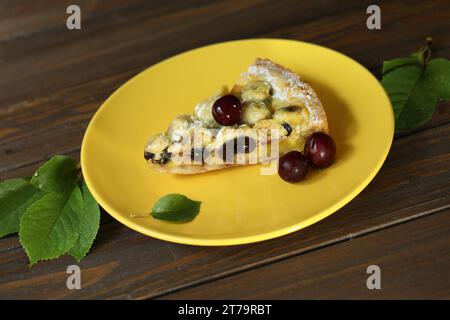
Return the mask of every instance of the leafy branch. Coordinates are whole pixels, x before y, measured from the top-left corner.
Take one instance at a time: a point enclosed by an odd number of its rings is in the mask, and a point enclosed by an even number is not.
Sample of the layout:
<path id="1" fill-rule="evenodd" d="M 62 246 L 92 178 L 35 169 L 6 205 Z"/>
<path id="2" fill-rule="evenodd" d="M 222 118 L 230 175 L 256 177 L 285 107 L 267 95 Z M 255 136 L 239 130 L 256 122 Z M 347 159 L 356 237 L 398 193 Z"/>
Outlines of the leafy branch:
<path id="1" fill-rule="evenodd" d="M 70 254 L 78 261 L 84 258 L 90 249 L 98 231 L 100 218 L 99 206 L 89 191 L 85 183 L 81 179 L 79 168 L 74 160 L 65 156 L 55 156 L 37 170 L 29 181 L 21 178 L 2 181 L 0 185 L 0 237 L 19 232 L 20 241 L 26 252 L 32 265 L 42 260 L 54 259 L 65 254 Z"/>
<path id="2" fill-rule="evenodd" d="M 432 38 L 426 38 L 427 44 L 418 51 L 412 54 L 408 57 L 386 61 L 383 63 L 382 78 L 381 82 L 387 93 L 392 103 L 395 116 L 395 129 L 396 133 L 403 133 L 411 131 L 421 126 L 431 119 L 439 100 L 450 100 L 450 61 L 446 59 L 431 59 L 432 52 L 431 48 L 432 42 Z"/>

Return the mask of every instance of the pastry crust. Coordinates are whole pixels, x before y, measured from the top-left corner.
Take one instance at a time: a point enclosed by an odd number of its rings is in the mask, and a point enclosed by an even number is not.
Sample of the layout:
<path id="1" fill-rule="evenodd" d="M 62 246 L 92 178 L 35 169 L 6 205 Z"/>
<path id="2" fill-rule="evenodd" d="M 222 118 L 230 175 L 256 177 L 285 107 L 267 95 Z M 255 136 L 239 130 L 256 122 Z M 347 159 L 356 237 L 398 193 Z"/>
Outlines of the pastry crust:
<path id="1" fill-rule="evenodd" d="M 222 90 L 220 94 L 199 103 L 193 117 L 189 122 L 191 127 L 204 130 L 212 130 L 219 127 L 219 134 L 223 130 L 234 132 L 245 127 L 257 130 L 278 129 L 285 130 L 279 140 L 290 146 L 290 150 L 282 150 L 275 156 L 258 157 L 258 163 L 263 163 L 276 158 L 286 152 L 294 149 L 302 151 L 306 137 L 313 132 L 320 131 L 328 133 L 328 124 L 326 114 L 320 101 L 310 84 L 301 80 L 296 73 L 270 60 L 258 58 L 248 70 L 240 75 L 230 93 L 240 97 L 243 102 L 252 102 L 265 103 L 271 110 L 273 117 L 238 127 L 221 127 L 206 114 L 207 118 L 195 118 L 200 105 L 203 111 L 197 113 L 203 115 L 206 103 L 211 105 L 218 97 L 228 93 Z M 159 159 L 158 155 L 151 158 L 146 157 L 149 167 L 160 172 L 176 174 L 195 174 L 237 166 L 248 165 L 249 163 L 241 164 L 209 163 L 175 163 L 171 161 L 164 162 L 154 159 Z M 146 154 L 153 152 L 152 146 L 149 142 L 145 149 Z M 211 148 L 216 148 L 220 142 L 216 140 L 209 143 Z M 177 127 L 183 128 L 183 123 L 177 123 Z M 270 137 L 267 145 L 270 149 Z M 177 117 L 177 122 L 184 118 Z M 162 154 L 167 155 L 167 148 Z M 289 117 L 297 117 L 291 121 Z M 267 89 L 270 85 L 270 94 Z M 247 119 L 255 119 L 251 116 Z M 153 136 L 150 141 L 154 140 Z"/>
<path id="2" fill-rule="evenodd" d="M 268 59 L 257 58 L 254 64 L 249 67 L 248 71 L 242 74 L 236 82 L 236 86 L 232 91 L 239 93 L 240 89 L 247 83 L 257 80 L 262 80 L 267 82 L 273 87 L 272 99 L 281 105 L 296 105 L 301 103 L 308 109 L 310 116 L 308 127 L 312 132 L 321 131 L 327 133 L 329 132 L 326 114 L 321 102 L 310 84 L 301 80 L 298 74 Z"/>
<path id="3" fill-rule="evenodd" d="M 205 164 L 201 165 L 190 164 L 174 165 L 161 165 L 154 163 L 148 162 L 149 167 L 159 172 L 175 174 L 195 174 L 204 173 L 210 171 L 224 169 L 228 168 L 232 166 L 238 166 L 236 165 L 218 165 L 210 166 Z"/>

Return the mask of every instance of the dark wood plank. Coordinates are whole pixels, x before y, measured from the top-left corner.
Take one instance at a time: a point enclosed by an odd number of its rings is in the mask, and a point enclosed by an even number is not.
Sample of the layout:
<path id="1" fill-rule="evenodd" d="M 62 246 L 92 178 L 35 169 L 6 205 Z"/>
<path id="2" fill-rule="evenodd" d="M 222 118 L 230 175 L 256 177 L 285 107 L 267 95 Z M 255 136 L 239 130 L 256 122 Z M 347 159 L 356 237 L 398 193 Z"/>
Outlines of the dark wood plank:
<path id="1" fill-rule="evenodd" d="M 383 7 L 383 18 L 385 22 L 381 31 L 369 32 L 365 26 L 365 9 L 370 1 L 346 2 L 336 7 L 333 2 L 263 1 L 252 0 L 243 2 L 233 1 L 196 2 L 192 7 L 185 1 L 169 1 L 160 7 L 155 5 L 120 7 L 115 1 L 112 14 L 119 18 L 111 20 L 107 13 L 108 5 L 98 7 L 99 13 L 94 13 L 80 32 L 68 32 L 63 25 L 45 26 L 44 31 L 16 37 L 0 44 L 0 106 L 0 154 L 2 158 L 0 165 L 0 175 L 7 171 L 46 159 L 52 154 L 72 152 L 79 148 L 85 127 L 100 103 L 121 84 L 146 66 L 178 52 L 208 43 L 245 37 L 279 36 L 315 42 L 340 50 L 369 66 L 379 66 L 383 59 L 406 55 L 422 44 L 424 35 L 435 35 L 436 46 L 445 48 L 437 51 L 438 55 L 448 56 L 450 41 L 447 30 L 450 26 L 446 1 L 412 1 L 408 7 L 399 1 L 386 3 Z M 229 26 L 226 28 L 206 28 L 211 24 Z M 441 118 L 448 122 L 448 112 L 444 112 Z M 181 20 L 184 28 L 178 27 Z"/>
<path id="2" fill-rule="evenodd" d="M 443 125 L 395 141 L 388 159 L 380 172 L 369 186 L 349 204 L 328 218 L 306 229 L 284 237 L 251 245 L 213 248 L 198 247 L 173 244 L 143 236 L 117 223 L 108 223 L 102 226 L 92 251 L 84 261 L 80 263 L 85 283 L 82 291 L 68 291 L 65 286 L 66 277 L 65 268 L 75 261 L 68 257 L 49 262 L 43 262 L 29 269 L 27 265 L 27 259 L 15 236 L 0 240 L 0 296 L 11 298 L 142 298 L 157 297 L 180 289 L 216 279 L 303 253 L 319 249 L 323 247 L 425 216 L 450 207 L 450 125 Z"/>
<path id="3" fill-rule="evenodd" d="M 0 110 L 0 114 L 3 118 L 0 127 L 0 153 L 2 160 L 0 164 L 0 179 L 7 178 L 2 174 L 11 175 L 12 170 L 28 165 L 32 167 L 56 154 L 74 154 L 78 158 L 83 135 L 88 122 L 99 105 L 100 101 L 104 100 L 111 93 L 111 89 L 105 87 L 105 83 L 117 87 L 135 74 L 137 70 L 130 70 L 122 73 L 118 73 L 113 76 L 85 83 L 81 85 L 65 89 L 51 97 L 26 102 L 26 106 L 10 106 L 4 110 Z"/>
<path id="4" fill-rule="evenodd" d="M 2 69 L 3 79 L 0 79 L 1 88 L 13 88 L 16 80 L 22 83 L 34 83 L 45 74 L 47 78 L 47 83 L 39 83 L 39 88 L 48 94 L 56 89 L 83 82 L 90 76 L 98 76 L 113 72 L 122 71 L 131 67 L 144 67 L 172 54 L 200 45 L 237 36 L 244 37 L 265 32 L 294 23 L 300 16 L 293 8 L 295 1 L 276 2 L 251 0 L 249 1 L 210 1 L 196 2 L 205 5 L 182 6 L 183 1 L 175 1 L 181 8 L 161 15 L 153 14 L 160 6 L 139 7 L 131 13 L 123 15 L 123 21 L 106 23 L 101 19 L 94 20 L 92 26 L 87 25 L 79 32 L 68 32 L 63 26 L 55 30 L 59 35 L 41 33 L 41 39 L 21 38 L 13 42 L 8 42 L 1 48 L 2 60 L 6 63 Z M 301 14 L 307 17 L 333 13 L 334 7 L 328 6 L 332 1 L 328 0 L 321 4 L 305 4 Z M 19 98 L 16 92 L 7 90 L 8 95 L 2 97 L 2 101 L 22 100 L 27 93 L 36 94 L 36 87 L 22 86 Z M 24 74 L 17 71 L 29 66 L 32 71 Z M 222 28 L 211 28 L 211 25 L 227 26 Z M 49 75 L 58 75 L 57 80 Z M 250 16 L 258 18 L 249 20 Z M 350 6 L 345 5 L 341 10 Z"/>
<path id="5" fill-rule="evenodd" d="M 72 4 L 77 4 L 82 10 L 82 19 L 83 23 L 88 23 L 92 20 L 100 18 L 108 19 L 113 18 L 115 14 L 136 6 L 143 6 L 151 2 L 143 0 L 130 0 L 126 1 L 116 0 L 80 0 L 76 2 L 65 0 L 54 1 L 50 0 L 41 0 L 37 1 L 29 0 L 4 0 L 0 2 L 0 19 L 1 23 L 0 34 L 0 42 L 12 41 L 19 38 L 30 37 L 36 36 L 40 33 L 65 26 L 66 14 L 66 8 Z"/>
<path id="6" fill-rule="evenodd" d="M 450 7 L 447 1 L 383 1 L 378 3 L 381 9 L 381 30 L 367 31 L 366 22 L 367 15 L 364 14 L 367 3 L 360 3 L 351 16 L 346 11 L 337 11 L 332 16 L 325 19 L 313 19 L 301 24 L 296 24 L 285 28 L 281 28 L 269 33 L 269 37 L 275 37 L 299 39 L 303 39 L 335 49 L 354 58 L 370 69 L 380 65 L 383 60 L 393 59 L 404 56 L 416 51 L 426 37 L 432 36 L 435 48 L 446 48 L 450 46 L 450 37 L 442 35 L 443 30 L 449 29 L 448 20 L 450 13 Z"/>
<path id="7" fill-rule="evenodd" d="M 164 299 L 450 299 L 450 255 L 449 251 L 450 235 L 450 209 L 419 220 L 403 224 L 355 239 L 324 248 L 320 250 L 304 254 L 203 285 L 165 296 Z M 368 276 L 366 268 L 371 265 L 378 265 L 381 271 L 381 290 L 368 290 L 366 283 Z"/>

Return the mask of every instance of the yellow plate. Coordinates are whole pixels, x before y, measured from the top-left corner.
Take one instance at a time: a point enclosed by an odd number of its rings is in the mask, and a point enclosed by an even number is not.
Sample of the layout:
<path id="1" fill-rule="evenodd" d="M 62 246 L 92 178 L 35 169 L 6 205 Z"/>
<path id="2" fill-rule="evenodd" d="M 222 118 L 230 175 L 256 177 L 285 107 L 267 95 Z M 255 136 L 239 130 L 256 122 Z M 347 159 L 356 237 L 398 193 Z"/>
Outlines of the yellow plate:
<path id="1" fill-rule="evenodd" d="M 372 180 L 386 158 L 393 139 L 394 120 L 391 106 L 387 96 L 377 79 L 357 62 L 335 51 L 316 45 L 295 41 L 275 39 L 256 39 L 226 42 L 196 49 L 176 56 L 152 66 L 129 81 L 108 98 L 94 116 L 85 133 L 81 153 L 82 170 L 89 188 L 101 206 L 116 219 L 134 230 L 153 237 L 174 242 L 198 245 L 231 245 L 255 242 L 281 236 L 304 228 L 328 216 L 349 202 Z M 179 176 L 154 172 L 147 167 L 143 158 L 143 148 L 149 136 L 166 130 L 172 118 L 178 114 L 192 113 L 196 102 L 210 95 L 222 85 L 232 85 L 240 73 L 246 70 L 256 57 L 265 57 L 293 70 L 312 84 L 323 104 L 327 114 L 331 133 L 337 143 L 337 160 L 329 169 L 310 173 L 305 180 L 297 184 L 286 183 L 276 175 L 266 176 L 260 174 L 260 166 L 244 167 L 191 176 Z M 201 212 L 194 221 L 184 224 L 174 224 L 149 218 L 131 218 L 129 214 L 148 214 L 157 199 L 169 193 L 181 193 L 193 199 L 202 201 Z"/>

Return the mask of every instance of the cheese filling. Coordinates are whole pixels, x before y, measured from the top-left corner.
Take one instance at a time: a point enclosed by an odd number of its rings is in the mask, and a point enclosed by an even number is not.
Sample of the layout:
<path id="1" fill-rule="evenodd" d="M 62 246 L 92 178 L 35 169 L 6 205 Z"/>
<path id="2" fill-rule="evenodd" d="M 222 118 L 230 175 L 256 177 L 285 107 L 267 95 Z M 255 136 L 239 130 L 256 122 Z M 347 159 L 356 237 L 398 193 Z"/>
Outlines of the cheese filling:
<path id="1" fill-rule="evenodd" d="M 269 84 L 263 81 L 255 81 L 250 83 L 242 88 L 239 94 L 235 88 L 233 93 L 243 100 L 242 124 L 238 126 L 225 127 L 218 124 L 213 118 L 211 108 L 216 99 L 228 93 L 227 89 L 222 88 L 214 95 L 208 99 L 197 104 L 194 114 L 186 114 L 175 117 L 166 132 L 151 137 L 146 146 L 144 154 L 145 159 L 157 164 L 164 165 L 174 160 L 176 154 L 177 159 L 181 158 L 194 164 L 202 164 L 206 162 L 219 163 L 235 161 L 239 155 L 256 153 L 258 161 L 269 157 L 261 153 L 262 145 L 272 142 L 275 130 L 279 139 L 289 139 L 295 142 L 303 131 L 299 127 L 308 121 L 308 110 L 300 105 L 282 107 L 273 111 L 270 94 L 272 90 Z"/>

